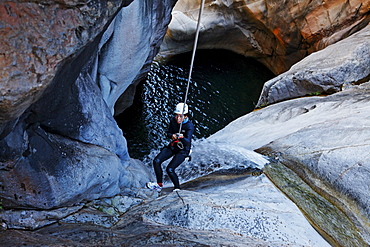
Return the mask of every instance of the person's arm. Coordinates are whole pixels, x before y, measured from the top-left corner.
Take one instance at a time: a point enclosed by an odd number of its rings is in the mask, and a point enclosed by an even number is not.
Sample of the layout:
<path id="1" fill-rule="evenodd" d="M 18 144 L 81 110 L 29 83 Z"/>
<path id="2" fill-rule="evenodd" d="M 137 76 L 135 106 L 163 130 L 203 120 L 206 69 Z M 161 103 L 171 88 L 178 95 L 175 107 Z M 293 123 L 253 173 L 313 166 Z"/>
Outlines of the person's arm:
<path id="1" fill-rule="evenodd" d="M 173 127 L 173 121 L 171 118 L 169 125 L 169 127 L 167 131 L 167 137 L 171 139 L 173 139 L 172 137 L 176 132 Z"/>
<path id="2" fill-rule="evenodd" d="M 181 141 L 184 145 L 185 146 L 190 146 L 192 137 L 194 131 L 194 127 L 192 123 L 190 121 L 189 123 L 189 127 L 185 129 L 185 132 L 183 138 L 180 139 Z"/>

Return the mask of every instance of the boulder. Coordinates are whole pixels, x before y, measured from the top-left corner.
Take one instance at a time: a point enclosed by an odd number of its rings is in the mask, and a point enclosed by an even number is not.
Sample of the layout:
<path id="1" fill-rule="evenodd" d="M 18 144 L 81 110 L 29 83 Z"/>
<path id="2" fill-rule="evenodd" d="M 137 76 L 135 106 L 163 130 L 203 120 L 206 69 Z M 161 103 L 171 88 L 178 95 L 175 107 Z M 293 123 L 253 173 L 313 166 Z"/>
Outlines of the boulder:
<path id="1" fill-rule="evenodd" d="M 310 220 L 331 243 L 342 246 L 367 246 L 370 242 L 369 228 L 370 216 L 369 203 L 367 195 L 370 191 L 367 182 L 370 178 L 369 169 L 370 165 L 367 161 L 368 147 L 370 138 L 366 130 L 368 124 L 370 82 L 365 83 L 369 78 L 369 47 L 368 38 L 369 26 L 357 33 L 310 56 L 293 66 L 291 70 L 267 82 L 261 95 L 259 106 L 270 105 L 239 118 L 220 131 L 208 138 L 209 141 L 231 143 L 271 157 L 271 165 L 265 166 L 265 171 L 271 180 L 295 202 Z M 289 100 L 289 92 L 305 92 L 295 96 L 302 96 L 313 89 L 318 81 L 322 83 L 319 87 L 331 88 L 334 92 L 341 91 L 328 96 L 314 96 Z M 268 105 L 276 100 L 279 96 L 282 102 Z M 291 77 L 299 75 L 299 82 Z"/>
<path id="2" fill-rule="evenodd" d="M 369 101 L 370 83 L 366 85 L 317 100 L 315 108 L 289 121 L 294 122 L 301 118 L 302 122 L 314 116 L 318 121 L 303 126 L 298 130 L 261 147 L 256 151 L 275 158 L 278 162 L 290 168 L 315 190 L 330 201 L 338 208 L 344 212 L 353 223 L 368 245 L 370 241 L 370 230 L 369 226 L 370 218 L 370 202 L 368 196 L 370 189 L 368 182 L 370 178 L 370 164 L 367 158 L 369 151 L 370 140 L 366 126 L 370 125 L 368 114 L 370 107 Z M 300 108 L 308 108 L 305 100 L 300 100 L 287 109 Z M 316 211 L 309 214 L 314 215 Z"/>
<path id="3" fill-rule="evenodd" d="M 370 24 L 367 27 L 347 38 L 329 46 L 326 48 L 312 54 L 295 64 L 286 72 L 272 79 L 265 83 L 259 100 L 257 104 L 257 108 L 285 100 L 295 98 L 309 94 L 329 94 L 341 91 L 354 85 L 358 85 L 370 79 Z"/>

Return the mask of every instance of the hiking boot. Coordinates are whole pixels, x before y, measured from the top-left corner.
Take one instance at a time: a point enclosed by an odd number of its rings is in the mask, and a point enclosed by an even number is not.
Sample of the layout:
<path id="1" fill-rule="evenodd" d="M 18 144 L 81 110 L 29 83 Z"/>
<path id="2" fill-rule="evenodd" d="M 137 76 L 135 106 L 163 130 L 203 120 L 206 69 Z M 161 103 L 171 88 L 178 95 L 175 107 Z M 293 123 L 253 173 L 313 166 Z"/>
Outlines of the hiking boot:
<path id="1" fill-rule="evenodd" d="M 157 192 L 161 192 L 162 189 L 163 188 L 156 183 L 152 182 L 148 182 L 146 185 L 146 187 L 152 190 L 156 190 Z"/>

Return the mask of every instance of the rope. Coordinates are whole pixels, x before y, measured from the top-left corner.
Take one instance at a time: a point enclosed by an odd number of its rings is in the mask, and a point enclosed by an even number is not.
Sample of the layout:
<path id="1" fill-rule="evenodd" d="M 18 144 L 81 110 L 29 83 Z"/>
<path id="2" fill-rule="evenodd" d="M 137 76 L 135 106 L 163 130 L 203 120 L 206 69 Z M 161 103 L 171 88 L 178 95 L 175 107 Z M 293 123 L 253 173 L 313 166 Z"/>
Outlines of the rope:
<path id="1" fill-rule="evenodd" d="M 201 18 L 204 7 L 205 0 L 202 0 L 197 23 L 195 38 L 192 54 L 190 68 L 189 75 L 188 75 L 186 91 L 185 95 L 183 108 L 182 113 L 183 116 L 185 111 L 185 106 L 187 101 L 190 85 L 190 83 L 193 67 L 196 49 L 198 41 L 199 34 L 200 28 Z M 179 133 L 181 133 L 182 127 L 182 121 L 179 128 Z"/>
<path id="2" fill-rule="evenodd" d="M 176 192 L 178 196 L 182 201 L 184 205 L 186 205 L 183 199 L 178 192 L 177 190 Z"/>

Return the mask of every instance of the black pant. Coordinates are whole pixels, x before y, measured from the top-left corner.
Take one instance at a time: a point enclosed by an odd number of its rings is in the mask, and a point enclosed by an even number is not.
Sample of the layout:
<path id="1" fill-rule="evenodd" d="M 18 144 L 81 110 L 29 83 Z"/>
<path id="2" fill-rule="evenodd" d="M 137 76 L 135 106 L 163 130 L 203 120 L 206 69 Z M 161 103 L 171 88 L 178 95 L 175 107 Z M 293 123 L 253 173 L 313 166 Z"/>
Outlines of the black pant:
<path id="1" fill-rule="evenodd" d="M 153 162 L 154 170 L 156 175 L 157 181 L 157 183 L 163 183 L 163 171 L 161 165 L 164 161 L 174 156 L 168 165 L 166 169 L 166 171 L 171 180 L 174 185 L 175 190 L 176 189 L 180 189 L 180 186 L 178 177 L 176 173 L 175 174 L 175 169 L 184 161 L 186 157 L 189 153 L 189 151 L 183 150 L 176 150 L 169 147 L 166 147 L 161 150 L 161 152 L 154 158 Z"/>

